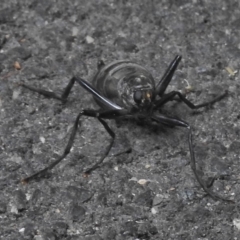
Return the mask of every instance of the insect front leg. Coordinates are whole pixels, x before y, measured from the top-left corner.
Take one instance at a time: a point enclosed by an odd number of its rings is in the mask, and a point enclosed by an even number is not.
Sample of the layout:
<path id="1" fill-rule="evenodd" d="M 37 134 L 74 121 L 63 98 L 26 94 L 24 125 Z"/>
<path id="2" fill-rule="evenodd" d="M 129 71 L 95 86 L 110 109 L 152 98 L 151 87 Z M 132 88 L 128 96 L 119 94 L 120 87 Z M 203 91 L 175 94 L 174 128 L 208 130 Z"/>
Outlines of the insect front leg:
<path id="1" fill-rule="evenodd" d="M 193 172 L 198 182 L 204 191 L 214 199 L 217 199 L 225 201 L 232 203 L 234 203 L 234 201 L 224 198 L 221 196 L 211 191 L 210 188 L 208 188 L 202 178 L 198 175 L 197 170 L 195 156 L 193 145 L 192 136 L 192 129 L 188 123 L 182 120 L 173 118 L 158 114 L 159 115 L 156 115 L 151 117 L 153 121 L 164 124 L 164 125 L 172 127 L 173 126 L 183 127 L 188 129 L 188 139 L 190 155 L 190 164 Z"/>
<path id="2" fill-rule="evenodd" d="M 181 93 L 177 91 L 173 91 L 165 95 L 160 99 L 156 101 L 155 101 L 154 105 L 155 103 L 154 109 L 158 109 L 159 108 L 168 102 L 176 99 L 176 96 L 190 108 L 193 109 L 198 109 L 203 107 L 212 105 L 217 102 L 221 100 L 225 97 L 227 96 L 228 92 L 226 91 L 222 94 L 211 100 L 204 103 L 198 104 L 196 105 L 194 104 L 190 101 Z"/>
<path id="3" fill-rule="evenodd" d="M 172 62 L 171 62 L 163 76 L 159 82 L 156 87 L 156 90 L 155 95 L 157 95 L 162 96 L 164 93 L 170 82 L 171 81 L 174 74 L 180 61 L 181 61 L 181 56 L 179 55 L 178 54 Z"/>

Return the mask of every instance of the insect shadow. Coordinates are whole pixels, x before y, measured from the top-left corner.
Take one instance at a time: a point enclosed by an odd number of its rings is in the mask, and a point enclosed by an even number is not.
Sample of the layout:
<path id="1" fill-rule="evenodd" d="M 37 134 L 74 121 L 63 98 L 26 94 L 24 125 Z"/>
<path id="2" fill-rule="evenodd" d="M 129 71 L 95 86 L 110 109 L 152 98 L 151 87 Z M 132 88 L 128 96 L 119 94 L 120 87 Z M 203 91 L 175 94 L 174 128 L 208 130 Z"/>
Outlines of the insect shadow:
<path id="1" fill-rule="evenodd" d="M 47 172 L 53 168 L 67 156 L 72 148 L 81 117 L 84 116 L 96 118 L 100 122 L 111 137 L 111 140 L 102 157 L 91 166 L 86 169 L 85 174 L 89 174 L 99 166 L 110 152 L 114 142 L 115 134 L 104 119 L 115 119 L 119 120 L 123 119 L 134 120 L 138 122 L 143 122 L 150 121 L 166 127 L 182 127 L 188 129 L 188 141 L 190 153 L 190 164 L 193 172 L 198 182 L 204 191 L 214 199 L 225 200 L 223 201 L 233 202 L 232 200 L 226 199 L 211 190 L 211 189 L 197 173 L 195 157 L 193 146 L 192 133 L 192 128 L 187 122 L 161 113 L 161 108 L 170 101 L 176 100 L 185 103 L 190 109 L 197 109 L 214 104 L 227 96 L 227 91 L 210 101 L 196 105 L 189 101 L 181 92 L 177 91 L 165 92 L 176 70 L 178 65 L 181 60 L 181 56 L 177 55 L 168 67 L 160 81 L 155 86 L 155 81 L 147 69 L 134 62 L 127 60 L 116 61 L 109 64 L 105 65 L 103 61 L 98 61 L 98 71 L 93 80 L 92 85 L 83 79 L 75 76 L 71 78 L 68 84 L 64 90 L 61 96 L 59 96 L 53 92 L 47 91 L 23 84 L 21 86 L 49 98 L 53 98 L 61 101 L 66 102 L 75 81 L 88 92 L 93 95 L 94 99 L 100 107 L 100 110 L 84 109 L 77 115 L 70 137 L 62 155 L 48 166 L 32 175 L 21 180 L 22 183 L 26 183 L 32 180 L 42 176 Z M 212 180 L 212 186 L 215 179 Z"/>

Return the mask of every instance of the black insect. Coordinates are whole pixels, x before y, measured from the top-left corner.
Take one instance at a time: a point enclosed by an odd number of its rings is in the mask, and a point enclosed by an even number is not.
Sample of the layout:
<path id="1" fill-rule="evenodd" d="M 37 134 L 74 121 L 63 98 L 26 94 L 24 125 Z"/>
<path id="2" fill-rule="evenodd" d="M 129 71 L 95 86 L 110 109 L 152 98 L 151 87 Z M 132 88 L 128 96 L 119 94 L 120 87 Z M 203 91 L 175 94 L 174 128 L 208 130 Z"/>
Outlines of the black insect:
<path id="1" fill-rule="evenodd" d="M 144 121 L 148 120 L 158 123 L 167 127 L 183 127 L 188 129 L 188 139 L 191 162 L 190 160 L 191 167 L 196 178 L 203 190 L 214 199 L 218 199 L 232 201 L 222 197 L 215 193 L 206 185 L 202 179 L 197 173 L 192 138 L 192 130 L 189 124 L 182 120 L 161 114 L 159 110 L 163 105 L 170 101 L 178 99 L 183 102 L 192 109 L 196 109 L 214 104 L 215 102 L 219 101 L 227 95 L 227 91 L 223 94 L 208 102 L 196 105 L 187 100 L 183 94 L 178 91 L 165 92 L 182 57 L 178 55 L 170 64 L 162 78 L 156 86 L 152 75 L 143 67 L 131 61 L 118 61 L 105 65 L 101 60 L 98 65 L 98 71 L 93 80 L 93 86 L 86 81 L 78 77 L 73 77 L 64 90 L 62 95 L 58 96 L 53 92 L 43 90 L 35 88 L 22 84 L 22 86 L 28 89 L 50 98 L 54 98 L 65 102 L 75 82 L 79 83 L 87 91 L 92 94 L 98 104 L 102 108 L 99 110 L 85 109 L 80 112 L 76 119 L 67 145 L 63 153 L 58 159 L 42 170 L 22 180 L 23 184 L 27 182 L 43 175 L 55 166 L 68 155 L 73 144 L 81 116 L 85 116 L 97 118 L 111 137 L 111 141 L 102 157 L 92 166 L 87 169 L 84 173 L 88 174 L 100 165 L 108 154 L 113 144 L 115 138 L 115 134 L 110 128 L 104 119 L 134 119 L 140 121 Z"/>

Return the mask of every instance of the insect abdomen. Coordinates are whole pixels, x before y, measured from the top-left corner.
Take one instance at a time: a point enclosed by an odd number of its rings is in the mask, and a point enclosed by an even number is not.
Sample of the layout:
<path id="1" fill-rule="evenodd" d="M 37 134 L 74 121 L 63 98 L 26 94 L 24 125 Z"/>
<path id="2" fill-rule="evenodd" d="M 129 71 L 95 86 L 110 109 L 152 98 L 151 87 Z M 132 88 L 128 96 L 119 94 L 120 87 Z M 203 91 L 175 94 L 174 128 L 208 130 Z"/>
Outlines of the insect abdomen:
<path id="1" fill-rule="evenodd" d="M 100 91 L 100 93 L 106 97 L 120 106 L 125 107 L 129 107 L 124 100 L 124 97 L 130 97 L 130 89 L 136 85 L 136 81 L 132 81 L 132 79 L 137 79 L 144 76 L 144 82 L 140 81 L 138 86 L 144 85 L 142 84 L 147 84 L 155 88 L 155 83 L 153 78 L 151 74 L 143 67 L 133 62 L 125 60 L 119 60 L 121 61 L 116 61 L 102 67 L 95 76 L 93 80 L 93 86 Z M 101 107 L 102 105 L 98 101 L 97 102 Z"/>

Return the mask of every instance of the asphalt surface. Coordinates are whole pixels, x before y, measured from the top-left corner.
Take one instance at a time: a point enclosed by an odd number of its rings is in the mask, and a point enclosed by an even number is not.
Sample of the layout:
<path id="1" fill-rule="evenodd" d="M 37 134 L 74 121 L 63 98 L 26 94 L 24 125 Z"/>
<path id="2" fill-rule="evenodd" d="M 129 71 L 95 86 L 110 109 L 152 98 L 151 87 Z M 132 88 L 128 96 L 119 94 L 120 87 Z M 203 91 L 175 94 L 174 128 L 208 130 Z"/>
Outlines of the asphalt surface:
<path id="1" fill-rule="evenodd" d="M 101 239 L 105 240 L 168 239 L 219 239 L 240 239 L 240 212 L 239 157 L 240 149 L 239 130 L 240 86 L 239 82 L 240 32 L 240 5 L 238 0 L 200 1 L 92 1 L 63 1 L 2 0 L 0 8 L 0 190 L 0 238 L 5 240 L 16 239 Z M 49 99 L 21 87 L 20 82 L 60 94 L 72 76 L 79 76 L 90 82 L 97 70 L 97 61 L 102 58 L 107 64 L 115 60 L 130 59 L 146 67 L 158 82 L 168 65 L 177 54 L 181 54 L 183 58 L 168 90 L 190 90 L 186 97 L 192 102 L 199 103 L 209 100 L 228 90 L 228 96 L 213 106 L 193 111 L 182 103 L 175 102 L 165 105 L 164 110 L 168 114 L 185 120 L 192 126 L 198 172 L 207 183 L 213 176 L 221 177 L 213 184 L 213 190 L 225 198 L 235 200 L 234 204 L 214 200 L 205 194 L 197 182 L 189 164 L 190 159 L 186 129 L 145 126 L 130 121 L 117 123 L 113 120 L 107 121 L 117 136 L 113 149 L 101 167 L 85 179 L 83 172 L 89 165 L 94 164 L 104 152 L 110 137 L 96 119 L 82 118 L 75 142 L 70 154 L 45 177 L 25 185 L 21 184 L 20 180 L 47 166 L 62 153 L 66 145 L 77 114 L 83 109 L 99 109 L 89 94 L 79 86 L 74 87 L 66 104 L 53 99 Z M 133 151 L 114 157 L 113 155 L 129 147 L 130 145 Z"/>

